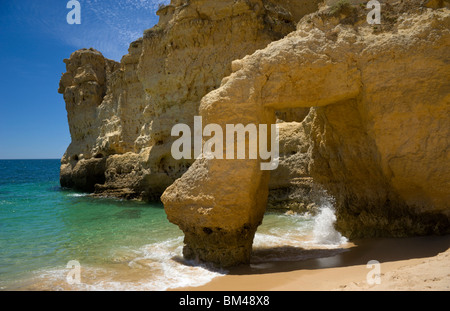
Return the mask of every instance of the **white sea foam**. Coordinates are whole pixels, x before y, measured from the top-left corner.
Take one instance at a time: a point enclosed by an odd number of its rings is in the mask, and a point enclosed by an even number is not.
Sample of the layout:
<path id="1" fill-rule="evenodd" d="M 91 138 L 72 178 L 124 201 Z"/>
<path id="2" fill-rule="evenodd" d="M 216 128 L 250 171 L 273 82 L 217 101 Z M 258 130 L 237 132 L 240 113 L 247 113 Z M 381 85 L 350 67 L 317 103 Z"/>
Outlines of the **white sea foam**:
<path id="1" fill-rule="evenodd" d="M 313 242 L 317 244 L 322 245 L 333 247 L 338 247 L 348 242 L 347 238 L 343 237 L 335 228 L 334 225 L 336 221 L 336 217 L 334 209 L 332 205 L 326 205 L 321 208 L 320 214 L 315 218 L 313 233 L 314 238 Z"/>
<path id="2" fill-rule="evenodd" d="M 285 215 L 277 216 L 281 221 L 277 221 L 272 214 L 270 219 L 265 223 L 269 228 L 264 228 L 256 233 L 253 246 L 254 251 L 252 261 L 254 263 L 262 263 L 272 261 L 291 261 L 304 260 L 312 258 L 329 257 L 344 251 L 346 251 L 345 246 L 349 241 L 344 237 L 335 229 L 334 225 L 336 218 L 333 204 L 333 200 L 325 194 L 321 198 L 320 207 L 320 211 L 317 216 L 305 215 Z"/>
<path id="3" fill-rule="evenodd" d="M 36 282 L 40 287 L 49 288 L 53 290 L 67 290 L 112 291 L 163 291 L 183 287 L 194 287 L 201 286 L 208 283 L 213 279 L 228 273 L 224 270 L 213 269 L 205 265 L 197 264 L 191 261 L 184 261 L 182 258 L 182 249 L 183 237 L 162 242 L 147 245 L 134 252 L 136 256 L 123 265 L 84 266 L 81 261 L 81 284 L 68 285 L 65 280 L 69 269 L 57 269 L 40 271 Z"/>
<path id="4" fill-rule="evenodd" d="M 129 266 L 141 265 L 161 271 L 160 277 L 153 281 L 142 285 L 147 288 L 154 290 L 164 290 L 182 287 L 197 287 L 208 283 L 213 279 L 228 272 L 224 270 L 214 269 L 203 264 L 199 264 L 192 261 L 186 261 L 182 259 L 183 237 L 170 240 L 164 242 L 147 245 L 141 249 L 143 256 L 137 258 L 130 262 Z"/>
<path id="5" fill-rule="evenodd" d="M 40 278 L 45 280 L 48 285 L 43 288 L 51 288 L 55 290 L 114 290 L 123 291 L 134 290 L 161 291 L 184 287 L 195 287 L 205 285 L 215 278 L 225 275 L 228 271 L 215 269 L 202 264 L 182 259 L 183 236 L 159 242 L 146 245 L 138 249 L 115 249 L 108 264 L 91 265 L 87 266 L 81 262 L 82 269 L 81 284 L 68 287 L 66 277 L 69 270 L 64 268 L 51 270 L 40 273 Z M 321 205 L 320 212 L 317 216 L 285 215 L 271 215 L 266 218 L 266 226 L 256 233 L 253 244 L 252 269 L 266 269 L 271 266 L 273 262 L 282 261 L 293 261 L 332 256 L 346 250 L 342 246 L 349 241 L 333 228 L 336 218 L 332 201 L 324 200 Z"/>
<path id="6" fill-rule="evenodd" d="M 68 197 L 82 197 L 89 196 L 89 194 L 87 193 L 73 193 L 71 194 L 67 194 Z"/>

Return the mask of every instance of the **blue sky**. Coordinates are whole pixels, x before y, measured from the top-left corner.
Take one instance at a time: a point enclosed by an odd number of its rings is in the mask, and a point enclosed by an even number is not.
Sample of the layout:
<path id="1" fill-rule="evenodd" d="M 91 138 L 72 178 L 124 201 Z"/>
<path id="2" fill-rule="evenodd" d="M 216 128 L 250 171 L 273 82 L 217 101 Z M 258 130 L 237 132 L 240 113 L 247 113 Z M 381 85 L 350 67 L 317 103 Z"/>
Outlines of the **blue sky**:
<path id="1" fill-rule="evenodd" d="M 62 95 L 57 93 L 60 78 L 65 69 L 64 58 L 69 58 L 71 53 L 78 49 L 92 47 L 102 52 L 104 56 L 119 61 L 126 52 L 130 43 L 143 35 L 144 30 L 153 27 L 159 19 L 155 14 L 159 3 L 168 3 L 168 0 L 79 0 L 81 7 L 81 25 L 68 25 L 66 17 L 70 10 L 66 8 L 68 0 L 0 0 L 0 155 L 0 159 L 24 159 L 61 158 L 70 142 L 70 138 L 64 101 Z"/>

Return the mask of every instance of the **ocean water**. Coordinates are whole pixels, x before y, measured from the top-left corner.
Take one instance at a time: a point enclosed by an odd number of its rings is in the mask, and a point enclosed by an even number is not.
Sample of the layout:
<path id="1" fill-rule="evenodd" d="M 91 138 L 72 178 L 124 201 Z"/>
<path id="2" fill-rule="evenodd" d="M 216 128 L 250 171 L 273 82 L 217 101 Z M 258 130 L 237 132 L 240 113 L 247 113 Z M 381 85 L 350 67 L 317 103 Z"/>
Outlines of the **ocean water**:
<path id="1" fill-rule="evenodd" d="M 182 258 L 183 234 L 176 226 L 168 222 L 162 205 L 112 199 L 91 198 L 88 194 L 61 189 L 59 185 L 60 160 L 0 160 L 0 289 L 7 290 L 22 289 L 35 290 L 164 290 L 183 287 L 204 285 L 213 279 L 225 275 L 229 271 L 212 268 L 195 262 L 186 261 Z M 326 248 L 341 251 L 347 240 L 333 229 L 335 219 L 332 204 L 325 201 L 319 216 L 303 215 L 288 215 L 268 212 L 255 237 L 252 265 L 256 267 L 275 261 L 290 261 L 307 259 L 315 253 L 300 251 L 306 249 Z"/>

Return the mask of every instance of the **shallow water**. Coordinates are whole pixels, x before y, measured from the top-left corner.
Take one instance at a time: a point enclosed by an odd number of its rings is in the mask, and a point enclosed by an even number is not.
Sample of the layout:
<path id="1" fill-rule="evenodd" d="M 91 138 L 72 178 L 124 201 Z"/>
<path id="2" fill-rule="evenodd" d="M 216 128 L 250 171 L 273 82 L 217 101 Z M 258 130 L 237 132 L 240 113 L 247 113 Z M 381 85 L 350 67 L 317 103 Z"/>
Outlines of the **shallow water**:
<path id="1" fill-rule="evenodd" d="M 228 272 L 182 260 L 183 234 L 176 226 L 168 222 L 162 205 L 107 199 L 92 198 L 85 194 L 59 188 L 59 160 L 25 160 L 7 161 L 1 160 L 0 168 L 0 289 L 90 290 L 164 290 L 182 287 L 203 285 Z M 298 250 L 316 248 L 339 248 L 347 241 L 332 228 L 334 217 L 331 205 L 324 204 L 322 212 L 319 216 L 299 215 L 267 214 L 255 237 L 252 264 L 261 264 L 272 261 L 307 260 L 313 252 L 304 253 Z M 74 279 L 68 278 L 75 266 L 66 266 L 71 260 L 80 263 L 79 284 L 72 284 Z M 285 247 L 282 252 L 271 252 L 271 249 Z"/>

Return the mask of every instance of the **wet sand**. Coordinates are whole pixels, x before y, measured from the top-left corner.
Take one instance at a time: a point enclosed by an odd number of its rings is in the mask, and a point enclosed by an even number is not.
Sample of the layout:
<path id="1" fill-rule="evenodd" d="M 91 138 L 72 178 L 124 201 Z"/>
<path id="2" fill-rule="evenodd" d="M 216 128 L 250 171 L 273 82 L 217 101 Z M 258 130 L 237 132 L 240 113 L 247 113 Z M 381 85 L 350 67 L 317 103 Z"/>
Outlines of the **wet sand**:
<path id="1" fill-rule="evenodd" d="M 427 237 L 392 239 L 377 239 L 354 241 L 339 248 L 327 249 L 308 249 L 292 246 L 277 247 L 255 250 L 252 264 L 230 269 L 226 275 L 219 275 L 204 285 L 197 287 L 176 288 L 175 291 L 324 291 L 400 290 L 404 291 L 421 290 L 450 290 L 450 235 L 441 237 Z M 42 275 L 36 278 L 10 289 L 22 291 L 49 291 L 60 290 L 64 291 L 107 290 L 134 290 L 141 291 L 151 290 L 155 271 L 151 270 L 152 264 L 144 260 L 139 260 L 132 267 L 126 262 L 106 265 L 94 268 L 82 267 L 82 285 L 69 285 L 66 280 L 67 270 L 58 270 L 58 274 Z M 367 267 L 368 262 L 374 260 L 380 262 L 380 284 L 370 285 L 367 281 L 368 273 L 374 274 L 373 266 Z M 273 258 L 304 258 L 290 261 L 273 261 Z M 194 266 L 190 278 L 201 277 Z M 172 258 L 170 261 L 183 263 L 183 258 Z M 170 288 L 172 284 L 166 284 Z"/>
<path id="2" fill-rule="evenodd" d="M 287 251 L 316 252 L 317 258 L 294 262 L 269 262 L 237 267 L 230 270 L 229 274 L 215 279 L 203 286 L 192 288 L 182 288 L 176 290 L 201 291 L 287 291 L 370 290 L 400 290 L 404 291 L 413 290 L 450 290 L 450 236 L 428 237 L 389 239 L 375 239 L 356 241 L 346 249 L 336 252 L 336 250 L 317 250 L 291 249 Z M 368 262 L 376 259 L 380 264 L 380 279 L 381 283 L 372 285 L 367 282 L 367 276 L 372 270 L 372 276 L 368 278 L 373 281 L 374 267 L 367 267 Z M 276 248 L 268 251 L 285 253 L 286 249 Z"/>

